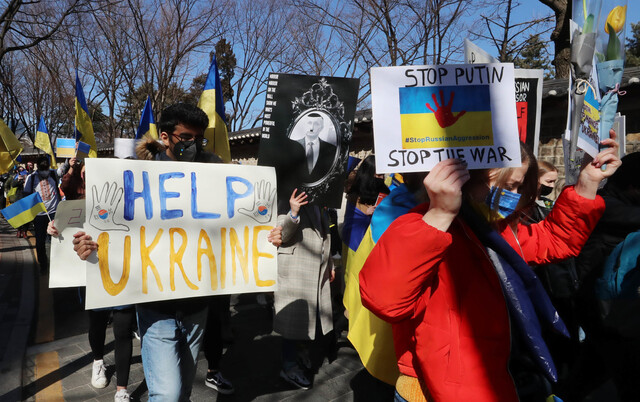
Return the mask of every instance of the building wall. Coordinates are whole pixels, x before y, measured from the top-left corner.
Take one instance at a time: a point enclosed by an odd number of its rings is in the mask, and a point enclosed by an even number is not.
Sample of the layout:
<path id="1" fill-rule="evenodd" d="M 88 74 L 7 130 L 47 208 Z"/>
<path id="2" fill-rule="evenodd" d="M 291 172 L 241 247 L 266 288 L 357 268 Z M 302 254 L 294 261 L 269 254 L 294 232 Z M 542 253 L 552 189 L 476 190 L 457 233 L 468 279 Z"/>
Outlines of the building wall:
<path id="1" fill-rule="evenodd" d="M 558 188 L 561 188 L 565 178 L 562 138 L 546 138 L 546 143 L 542 138 L 539 147 L 538 159 L 546 161 L 553 164 L 558 169 L 559 183 Z M 625 154 L 636 152 L 640 152 L 640 133 L 634 133 L 632 134 L 627 134 L 625 149 Z"/>

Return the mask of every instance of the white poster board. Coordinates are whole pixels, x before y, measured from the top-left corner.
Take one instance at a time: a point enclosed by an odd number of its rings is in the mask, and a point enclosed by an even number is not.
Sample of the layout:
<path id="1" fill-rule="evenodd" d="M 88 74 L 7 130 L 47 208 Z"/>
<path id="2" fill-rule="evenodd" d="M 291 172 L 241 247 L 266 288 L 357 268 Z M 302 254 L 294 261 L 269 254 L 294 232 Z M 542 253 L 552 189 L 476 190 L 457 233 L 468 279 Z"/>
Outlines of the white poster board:
<path id="1" fill-rule="evenodd" d="M 466 37 L 464 40 L 464 49 L 465 63 L 470 64 L 477 64 L 496 63 L 501 62 L 496 58 L 492 56 L 487 52 L 483 49 L 475 44 Z"/>
<path id="2" fill-rule="evenodd" d="M 529 146 L 535 156 L 538 156 L 541 118 L 542 98 L 544 74 L 543 69 L 518 69 L 514 69 L 515 91 L 518 128 L 521 141 Z M 470 64 L 499 63 L 499 60 L 490 55 L 490 54 L 466 38 L 464 39 L 464 54 L 465 58 L 464 62 Z"/>
<path id="3" fill-rule="evenodd" d="M 122 159 L 137 159 L 135 150 L 136 144 L 137 139 L 123 138 L 114 138 L 114 157 Z"/>
<path id="4" fill-rule="evenodd" d="M 49 282 L 49 288 L 72 287 L 85 286 L 86 280 L 86 271 L 85 262 L 80 260 L 76 253 L 72 242 L 74 234 L 83 230 L 83 226 L 85 221 L 85 200 L 71 200 L 60 202 L 57 208 L 55 219 L 55 225 L 60 235 L 51 237 L 50 273 Z"/>
<path id="5" fill-rule="evenodd" d="M 86 201 L 87 215 L 84 230 L 98 242 L 98 252 L 91 255 L 87 268 L 87 309 L 154 301 L 223 294 L 274 291 L 277 277 L 276 248 L 265 239 L 276 223 L 276 177 L 273 167 L 175 162 L 105 159 L 92 158 L 86 161 Z"/>
<path id="6" fill-rule="evenodd" d="M 377 173 L 387 173 L 428 171 L 440 161 L 450 158 L 458 158 L 467 161 L 469 169 L 521 166 L 520 149 L 516 116 L 514 86 L 514 70 L 512 64 L 485 64 L 481 65 L 404 66 L 371 68 L 372 109 Z"/>

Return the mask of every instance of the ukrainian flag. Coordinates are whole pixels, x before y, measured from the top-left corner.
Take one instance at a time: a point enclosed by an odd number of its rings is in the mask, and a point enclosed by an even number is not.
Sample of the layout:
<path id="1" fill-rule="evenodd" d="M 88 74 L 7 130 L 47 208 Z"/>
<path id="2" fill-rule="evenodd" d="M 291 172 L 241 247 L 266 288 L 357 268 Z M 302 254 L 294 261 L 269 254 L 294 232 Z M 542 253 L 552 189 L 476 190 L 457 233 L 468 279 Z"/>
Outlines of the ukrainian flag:
<path id="1" fill-rule="evenodd" d="M 428 148 L 478 146 L 488 146 L 493 145 L 493 135 L 489 85 L 470 85 L 465 86 L 404 87 L 399 88 L 399 94 L 401 129 L 403 145 L 403 149 L 416 148 Z"/>
<path id="2" fill-rule="evenodd" d="M 18 158 L 23 149 L 22 145 L 10 129 L 0 117 L 0 173 L 8 172 L 15 163 L 16 158 Z"/>
<path id="3" fill-rule="evenodd" d="M 209 125 L 205 132 L 205 138 L 209 141 L 204 150 L 212 152 L 221 157 L 224 162 L 229 162 L 231 161 L 229 144 L 226 123 L 224 104 L 220 79 L 215 56 L 212 61 L 203 92 L 197 105 L 209 116 Z"/>
<path id="4" fill-rule="evenodd" d="M 397 187 L 401 184 L 404 183 L 404 179 L 400 173 L 393 173 L 386 177 L 385 180 L 385 185 L 391 190 L 395 189 Z"/>
<path id="5" fill-rule="evenodd" d="M 76 70 L 76 91 L 75 108 L 76 112 L 75 119 L 75 137 L 76 141 L 81 141 L 90 145 L 90 151 L 88 155 L 90 157 L 97 157 L 97 147 L 93 129 L 87 105 L 82 86 L 80 82 Z"/>
<path id="6" fill-rule="evenodd" d="M 34 192 L 34 193 L 17 201 L 4 209 L 0 210 L 2 214 L 12 227 L 17 228 L 32 221 L 40 212 L 47 212 L 41 196 L 38 192 Z"/>
<path id="7" fill-rule="evenodd" d="M 52 148 L 48 131 L 46 127 L 45 122 L 43 117 L 41 117 L 38 128 L 36 134 L 34 145 L 35 146 L 46 153 L 50 156 L 51 166 L 52 168 L 57 169 L 57 164 L 54 153 Z"/>
<path id="8" fill-rule="evenodd" d="M 377 317 L 362 305 L 359 286 L 359 274 L 368 256 L 378 240 L 393 220 L 407 212 L 417 204 L 414 195 L 407 190 L 405 185 L 401 184 L 382 200 L 373 214 L 370 225 L 356 251 L 348 248 L 347 261 L 345 269 L 345 289 L 343 302 L 348 313 L 349 325 L 348 338 L 358 353 L 365 368 L 375 377 L 389 384 L 394 385 L 399 374 L 393 340 L 391 325 Z"/>
<path id="9" fill-rule="evenodd" d="M 148 96 L 143 111 L 135 139 L 141 139 L 145 134 L 149 137 L 157 140 L 158 138 L 157 126 L 156 126 L 152 109 L 150 96 Z"/>

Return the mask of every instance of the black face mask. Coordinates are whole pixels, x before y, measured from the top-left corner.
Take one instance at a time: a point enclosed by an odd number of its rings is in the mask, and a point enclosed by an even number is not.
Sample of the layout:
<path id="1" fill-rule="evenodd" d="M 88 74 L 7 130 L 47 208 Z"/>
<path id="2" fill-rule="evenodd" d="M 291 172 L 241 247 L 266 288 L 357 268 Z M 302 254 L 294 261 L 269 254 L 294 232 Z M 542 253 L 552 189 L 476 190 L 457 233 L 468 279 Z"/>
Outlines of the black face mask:
<path id="1" fill-rule="evenodd" d="M 540 188 L 540 195 L 543 196 L 548 196 L 553 191 L 553 187 L 548 186 L 544 185 L 541 185 Z"/>
<path id="2" fill-rule="evenodd" d="M 197 156 L 200 151 L 200 148 L 195 141 L 179 141 L 174 145 L 173 149 L 173 153 L 177 161 L 186 161 L 190 162 L 195 161 Z"/>

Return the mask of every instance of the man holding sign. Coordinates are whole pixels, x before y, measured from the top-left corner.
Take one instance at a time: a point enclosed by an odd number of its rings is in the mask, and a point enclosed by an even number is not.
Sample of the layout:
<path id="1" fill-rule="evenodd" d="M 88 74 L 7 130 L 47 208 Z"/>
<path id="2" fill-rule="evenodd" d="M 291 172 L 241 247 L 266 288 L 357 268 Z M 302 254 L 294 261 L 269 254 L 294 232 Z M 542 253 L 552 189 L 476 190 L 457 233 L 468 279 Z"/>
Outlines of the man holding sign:
<path id="1" fill-rule="evenodd" d="M 142 338 L 142 357 L 145 376 L 149 390 L 149 400 L 188 400 L 195 374 L 197 358 L 202 341 L 206 322 L 208 300 L 204 298 L 190 298 L 186 299 L 149 302 L 136 305 L 140 333 Z M 204 131 L 208 124 L 208 119 L 205 113 L 197 107 L 186 104 L 176 104 L 164 110 L 159 123 L 162 145 L 154 141 L 141 142 L 137 149 L 139 158 L 147 160 L 201 162 L 216 163 L 221 161 L 216 155 L 204 152 L 202 149 L 206 142 Z M 97 213 L 102 224 L 113 224 L 116 230 L 129 230 L 128 226 L 114 221 L 114 216 L 122 196 L 122 188 L 115 188 L 115 182 L 113 188 L 108 188 L 97 197 L 97 189 L 93 189 L 94 205 L 97 201 L 101 208 Z M 78 232 L 74 237 L 74 248 L 81 259 L 86 260 L 93 252 L 98 250 L 98 245 L 91 236 L 83 232 Z M 88 217 L 95 211 L 87 211 L 87 217 L 90 224 L 95 226 Z"/>

